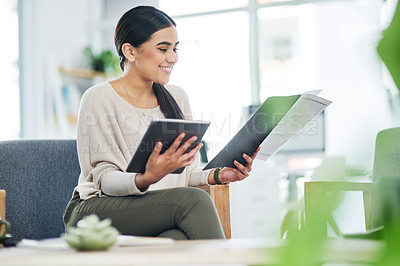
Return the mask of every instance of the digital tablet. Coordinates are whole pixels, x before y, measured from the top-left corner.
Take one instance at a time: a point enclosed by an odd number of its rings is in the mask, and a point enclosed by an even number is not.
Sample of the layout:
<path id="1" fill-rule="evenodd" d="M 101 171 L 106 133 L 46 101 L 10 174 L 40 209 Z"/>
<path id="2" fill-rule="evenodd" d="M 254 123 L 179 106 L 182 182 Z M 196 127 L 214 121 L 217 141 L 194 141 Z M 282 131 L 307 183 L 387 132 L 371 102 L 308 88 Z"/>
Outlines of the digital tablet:
<path id="1" fill-rule="evenodd" d="M 126 172 L 144 173 L 145 171 L 147 161 L 153 150 L 157 142 L 161 141 L 163 145 L 161 152 L 162 154 L 169 148 L 180 133 L 184 132 L 185 136 L 181 144 L 193 136 L 197 136 L 197 140 L 192 144 L 186 152 L 188 152 L 199 144 L 210 124 L 209 121 L 175 119 L 174 119 L 154 119 L 150 124 L 142 139 L 127 168 Z M 177 174 L 182 173 L 185 167 L 182 167 L 171 173 Z"/>

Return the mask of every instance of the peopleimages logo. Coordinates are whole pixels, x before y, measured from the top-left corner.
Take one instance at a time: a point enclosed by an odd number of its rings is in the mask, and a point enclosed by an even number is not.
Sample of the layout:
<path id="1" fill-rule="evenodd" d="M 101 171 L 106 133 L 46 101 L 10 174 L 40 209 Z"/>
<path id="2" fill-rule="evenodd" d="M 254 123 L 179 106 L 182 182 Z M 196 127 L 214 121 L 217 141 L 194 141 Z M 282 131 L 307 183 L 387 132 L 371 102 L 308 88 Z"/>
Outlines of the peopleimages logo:
<path id="1" fill-rule="evenodd" d="M 156 143 L 146 142 L 142 142 L 137 149 L 138 151 L 143 152 L 149 152 L 153 151 L 154 148 Z M 167 142 L 163 142 L 163 148 L 161 152 L 162 153 L 166 151 L 169 147 L 168 143 Z"/>
<path id="2" fill-rule="evenodd" d="M 250 135 L 250 133 L 261 134 L 267 132 L 275 128 L 278 123 L 281 122 L 279 130 L 276 134 L 288 134 L 292 135 L 305 134 L 309 135 L 316 134 L 319 127 L 317 123 L 317 117 L 310 120 L 306 126 L 302 128 L 300 122 L 311 115 L 303 113 L 295 113 L 287 114 L 286 122 L 282 122 L 281 121 L 285 114 L 284 113 L 264 114 L 263 113 L 254 115 L 250 118 L 246 120 L 244 116 L 241 116 L 240 119 L 228 113 L 223 115 L 219 114 L 216 115 L 207 113 L 207 115 L 197 115 L 196 120 L 210 121 L 210 126 L 206 134 L 208 136 L 233 136 L 240 130 L 244 128 Z"/>
<path id="3" fill-rule="evenodd" d="M 105 141 L 93 141 L 90 143 L 83 143 L 80 147 L 80 151 L 83 152 L 90 152 L 94 154 L 99 153 L 114 153 L 117 151 L 127 151 L 129 147 L 120 147 L 115 144 L 112 144 Z"/>
<path id="4" fill-rule="evenodd" d="M 270 133 L 281 120 L 284 114 L 260 114 L 250 118 L 247 122 L 244 116 L 239 117 L 230 113 L 224 113 L 214 114 L 203 112 L 205 113 L 198 113 L 192 117 L 196 120 L 210 121 L 210 125 L 204 137 L 209 155 L 221 150 L 239 130 L 244 130 L 249 134 L 263 134 L 266 132 Z M 100 117 L 97 113 L 89 113 L 82 117 L 83 119 L 82 135 L 89 134 L 91 129 L 95 127 L 96 131 L 101 130 L 101 134 L 105 136 L 111 136 L 118 132 L 122 132 L 126 137 L 140 140 L 151 120 L 148 117 L 148 121 L 139 119 L 136 115 L 116 115 L 114 114 Z M 315 118 L 311 119 L 303 129 L 298 121 L 302 121 L 308 114 L 300 113 L 294 113 L 287 117 L 286 122 L 281 122 L 280 127 L 276 128 L 275 134 L 283 135 L 287 134 L 294 135 L 315 135 L 320 134 L 319 130 L 323 130 L 324 126 L 319 124 L 324 122 Z M 109 146 L 105 141 L 97 144 L 94 148 L 102 152 L 111 152 L 122 147 Z M 139 148 L 143 150 L 154 150 L 154 144 Z M 162 133 L 169 133 L 173 129 L 166 127 L 162 127 Z M 136 150 L 136 146 L 132 149 Z"/>
<path id="5" fill-rule="evenodd" d="M 142 128 L 147 128 L 151 121 L 151 118 L 147 117 L 140 119 L 135 115 L 118 115 L 112 114 L 101 116 L 96 113 L 88 113 L 80 118 L 84 120 L 78 122 L 82 125 L 80 128 L 82 134 L 85 135 L 90 133 L 91 129 L 95 128 L 96 132 L 100 132 L 104 135 L 113 135 L 117 132 L 121 132 L 125 135 L 134 135 L 140 133 Z"/>

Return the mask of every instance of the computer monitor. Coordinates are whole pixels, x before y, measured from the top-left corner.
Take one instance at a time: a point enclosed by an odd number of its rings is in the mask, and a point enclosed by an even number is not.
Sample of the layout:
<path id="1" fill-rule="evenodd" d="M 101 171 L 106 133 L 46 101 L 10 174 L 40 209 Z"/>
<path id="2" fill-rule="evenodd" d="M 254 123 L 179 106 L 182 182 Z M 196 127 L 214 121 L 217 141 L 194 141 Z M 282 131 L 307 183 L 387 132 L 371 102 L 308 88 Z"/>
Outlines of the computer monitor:
<path id="1" fill-rule="evenodd" d="M 308 122 L 306 126 L 299 132 L 280 149 L 277 154 L 281 153 L 308 153 L 325 152 L 325 115 L 324 111 L 312 120 Z M 245 114 L 246 120 L 256 111 L 259 106 L 257 105 L 251 105 L 246 108 Z"/>
<path id="2" fill-rule="evenodd" d="M 307 125 L 282 147 L 278 153 L 291 153 L 298 152 L 302 153 L 307 152 L 325 152 L 325 113 L 323 112 L 312 120 L 307 123 Z"/>

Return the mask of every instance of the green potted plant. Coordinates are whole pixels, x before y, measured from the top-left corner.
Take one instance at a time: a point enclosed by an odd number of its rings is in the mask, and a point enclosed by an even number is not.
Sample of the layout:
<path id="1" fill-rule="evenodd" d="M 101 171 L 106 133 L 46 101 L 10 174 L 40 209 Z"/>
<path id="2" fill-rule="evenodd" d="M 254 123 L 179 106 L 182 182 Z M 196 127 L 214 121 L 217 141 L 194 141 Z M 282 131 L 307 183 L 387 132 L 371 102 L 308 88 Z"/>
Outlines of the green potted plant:
<path id="1" fill-rule="evenodd" d="M 117 58 L 111 50 L 104 50 L 99 53 L 94 53 L 91 47 L 89 46 L 87 47 L 86 47 L 84 51 L 87 59 L 88 59 L 89 67 L 93 70 L 102 72 L 113 75 L 117 75 L 120 73 L 118 56 Z"/>

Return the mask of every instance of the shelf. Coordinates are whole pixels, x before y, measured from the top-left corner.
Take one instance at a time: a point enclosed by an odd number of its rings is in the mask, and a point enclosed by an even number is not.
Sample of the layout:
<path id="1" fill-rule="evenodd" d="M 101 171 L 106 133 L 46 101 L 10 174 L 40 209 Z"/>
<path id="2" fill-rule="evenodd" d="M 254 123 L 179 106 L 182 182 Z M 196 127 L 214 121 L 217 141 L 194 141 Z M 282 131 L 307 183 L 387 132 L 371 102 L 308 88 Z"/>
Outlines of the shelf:
<path id="1" fill-rule="evenodd" d="M 106 78 L 107 76 L 107 74 L 103 72 L 87 69 L 69 68 L 61 67 L 60 66 L 59 71 L 61 74 L 75 77 L 86 78 L 90 79 L 98 77 Z"/>

